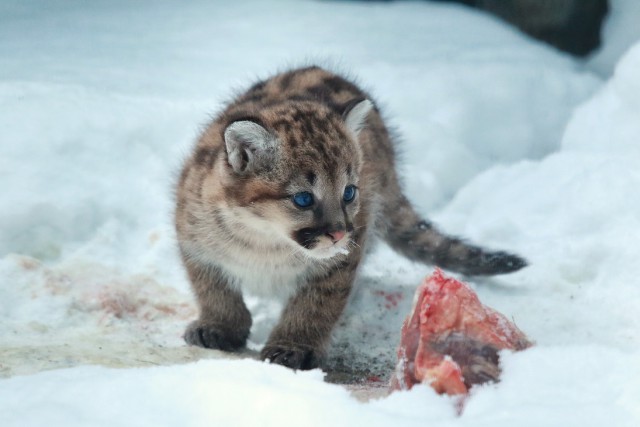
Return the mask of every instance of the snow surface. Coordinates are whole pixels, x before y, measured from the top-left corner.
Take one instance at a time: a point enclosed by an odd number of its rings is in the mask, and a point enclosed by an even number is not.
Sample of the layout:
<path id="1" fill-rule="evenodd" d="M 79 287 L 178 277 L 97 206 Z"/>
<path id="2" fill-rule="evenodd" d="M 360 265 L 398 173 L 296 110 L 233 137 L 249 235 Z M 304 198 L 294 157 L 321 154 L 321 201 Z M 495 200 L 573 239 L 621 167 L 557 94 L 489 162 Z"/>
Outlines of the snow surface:
<path id="1" fill-rule="evenodd" d="M 60 2 L 4 0 L 0 8 L 0 371 L 0 426 L 57 425 L 282 425 L 321 425 L 564 426 L 640 426 L 640 222 L 640 148 L 640 42 L 618 62 L 624 48 L 640 38 L 632 13 L 638 9 L 635 0 L 614 0 L 603 49 L 585 64 L 529 39 L 497 20 L 457 5 L 420 2 L 344 3 L 290 1 L 213 2 L 71 1 Z M 247 351 L 237 356 L 185 346 L 180 335 L 197 311 L 178 257 L 171 222 L 173 181 L 199 130 L 235 89 L 288 66 L 316 62 L 355 74 L 383 106 L 403 142 L 400 168 L 409 198 L 444 229 L 487 246 L 515 251 L 529 258 L 531 266 L 515 274 L 489 279 L 468 279 L 483 301 L 513 319 L 538 345 L 522 353 L 503 355 L 502 383 L 474 389 L 459 417 L 455 399 L 437 395 L 425 386 L 363 402 L 357 399 L 384 395 L 382 386 L 393 367 L 400 326 L 410 307 L 414 289 L 431 269 L 405 260 L 381 244 L 363 267 L 350 307 L 336 330 L 326 380 L 339 383 L 366 378 L 370 387 L 328 384 L 320 371 L 296 373 L 254 360 L 281 308 L 276 302 L 249 297 L 255 324 Z"/>

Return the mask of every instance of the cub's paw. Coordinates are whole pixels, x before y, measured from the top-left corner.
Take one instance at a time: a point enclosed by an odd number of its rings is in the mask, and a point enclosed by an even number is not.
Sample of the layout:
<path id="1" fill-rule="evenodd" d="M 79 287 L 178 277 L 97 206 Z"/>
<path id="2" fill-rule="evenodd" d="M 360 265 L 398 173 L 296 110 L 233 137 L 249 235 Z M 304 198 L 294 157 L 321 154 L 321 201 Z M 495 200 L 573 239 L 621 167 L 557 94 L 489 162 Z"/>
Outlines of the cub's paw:
<path id="1" fill-rule="evenodd" d="M 212 349 L 218 349 L 224 351 L 237 351 L 245 346 L 248 333 L 244 334 L 232 333 L 224 330 L 217 326 L 198 321 L 194 321 L 188 326 L 183 336 L 187 344 Z"/>
<path id="2" fill-rule="evenodd" d="M 270 345 L 266 345 L 261 352 L 261 359 L 267 361 L 287 367 L 296 370 L 308 370 L 316 368 L 320 366 L 321 358 L 320 354 L 316 351 L 307 349 L 292 348 L 284 346 Z"/>

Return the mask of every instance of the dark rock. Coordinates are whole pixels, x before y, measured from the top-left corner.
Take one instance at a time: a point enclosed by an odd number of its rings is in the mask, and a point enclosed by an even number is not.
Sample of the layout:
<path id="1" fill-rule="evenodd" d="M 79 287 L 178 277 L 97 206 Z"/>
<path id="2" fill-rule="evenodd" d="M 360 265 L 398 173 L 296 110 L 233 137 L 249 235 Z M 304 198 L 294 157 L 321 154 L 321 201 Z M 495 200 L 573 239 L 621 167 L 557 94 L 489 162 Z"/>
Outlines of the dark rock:
<path id="1" fill-rule="evenodd" d="M 601 44 L 601 27 L 609 8 L 608 0 L 476 0 L 476 7 L 493 14 L 516 26 L 524 32 L 535 38 L 546 42 L 562 50 L 578 56 L 584 56 L 596 49 Z"/>
<path id="2" fill-rule="evenodd" d="M 545 42 L 561 50 L 577 56 L 585 56 L 599 47 L 601 42 L 601 31 L 603 22 L 609 10 L 608 0 L 429 0 L 440 2 L 455 2 L 479 9 L 499 17 L 517 27 L 526 34 Z"/>

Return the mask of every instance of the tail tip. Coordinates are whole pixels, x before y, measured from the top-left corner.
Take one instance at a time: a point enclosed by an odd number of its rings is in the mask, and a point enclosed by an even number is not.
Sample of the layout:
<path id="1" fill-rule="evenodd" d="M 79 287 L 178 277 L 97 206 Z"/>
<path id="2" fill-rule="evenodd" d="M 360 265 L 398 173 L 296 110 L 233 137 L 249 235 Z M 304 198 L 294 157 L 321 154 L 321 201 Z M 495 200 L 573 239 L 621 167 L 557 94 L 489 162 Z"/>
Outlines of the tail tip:
<path id="1" fill-rule="evenodd" d="M 489 263 L 493 265 L 494 273 L 492 274 L 502 274 L 514 272 L 519 270 L 529 265 L 527 260 L 517 255 L 512 254 L 505 252 L 499 252 L 489 255 Z"/>

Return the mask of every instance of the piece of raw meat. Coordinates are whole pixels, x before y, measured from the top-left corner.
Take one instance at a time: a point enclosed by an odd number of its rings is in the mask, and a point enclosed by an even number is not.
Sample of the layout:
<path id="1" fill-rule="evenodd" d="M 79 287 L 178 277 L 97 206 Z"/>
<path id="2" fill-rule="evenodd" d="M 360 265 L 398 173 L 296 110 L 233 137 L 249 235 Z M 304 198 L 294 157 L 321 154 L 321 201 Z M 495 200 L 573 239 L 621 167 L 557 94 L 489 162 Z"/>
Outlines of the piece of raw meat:
<path id="1" fill-rule="evenodd" d="M 441 270 L 437 269 L 432 275 L 424 280 L 416 292 L 412 312 L 403 323 L 401 341 L 398 351 L 398 363 L 391 381 L 391 390 L 408 389 L 418 383 L 429 383 L 438 393 L 465 394 L 472 385 L 498 380 L 500 372 L 499 363 L 499 351 L 503 349 L 522 350 L 532 345 L 525 335 L 511 322 L 501 314 L 481 303 L 473 290 L 465 284 L 455 279 L 446 277 Z"/>

